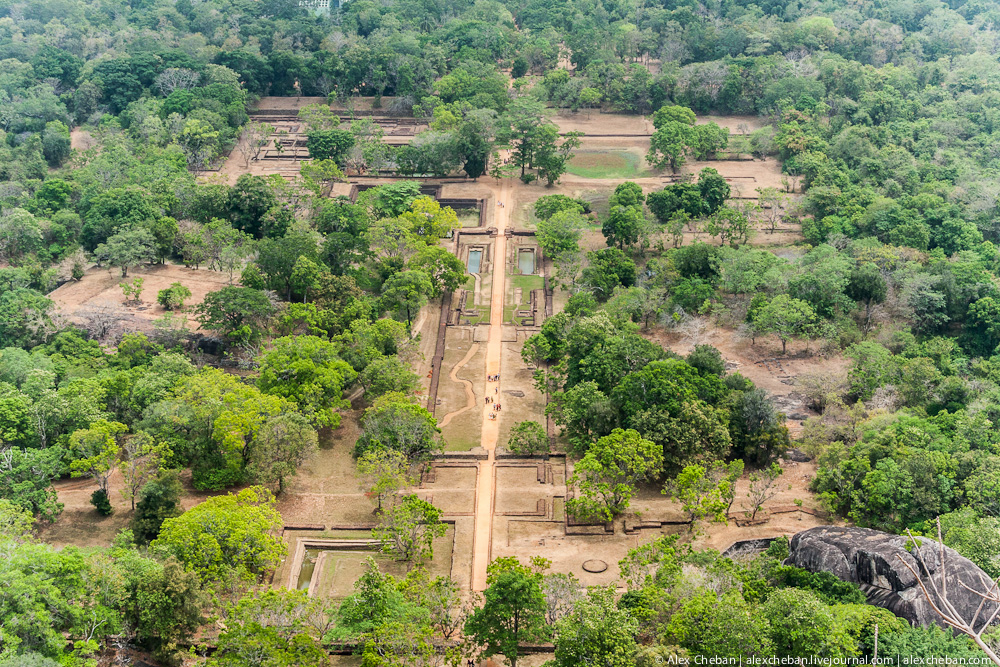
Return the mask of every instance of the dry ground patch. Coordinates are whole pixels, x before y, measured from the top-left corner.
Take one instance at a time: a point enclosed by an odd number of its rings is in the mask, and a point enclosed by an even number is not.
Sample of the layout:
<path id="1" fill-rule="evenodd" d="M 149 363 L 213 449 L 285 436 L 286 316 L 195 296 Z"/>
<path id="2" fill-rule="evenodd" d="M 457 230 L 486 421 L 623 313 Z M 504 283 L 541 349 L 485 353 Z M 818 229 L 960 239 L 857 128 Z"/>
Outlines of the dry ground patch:
<path id="1" fill-rule="evenodd" d="M 156 301 L 157 293 L 178 281 L 193 293 L 184 303 L 190 330 L 197 330 L 197 323 L 191 315 L 192 308 L 203 301 L 206 295 L 230 284 L 228 274 L 204 269 L 197 270 L 174 264 L 168 263 L 141 267 L 131 270 L 127 279 L 122 278 L 118 269 L 91 267 L 82 279 L 65 283 L 49 294 L 59 313 L 73 322 L 80 323 L 82 314 L 89 308 L 115 306 L 121 308 L 123 330 L 153 331 L 152 323 L 166 312 Z M 137 277 L 143 278 L 142 303 L 135 305 L 127 305 L 119 284 Z"/>

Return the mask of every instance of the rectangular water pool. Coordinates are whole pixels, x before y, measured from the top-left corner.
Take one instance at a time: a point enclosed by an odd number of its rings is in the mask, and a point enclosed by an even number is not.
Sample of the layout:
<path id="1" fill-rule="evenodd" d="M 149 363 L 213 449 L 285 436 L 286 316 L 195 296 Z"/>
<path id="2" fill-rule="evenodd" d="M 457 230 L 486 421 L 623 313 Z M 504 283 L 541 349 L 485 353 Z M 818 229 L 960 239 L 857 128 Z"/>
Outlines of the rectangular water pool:
<path id="1" fill-rule="evenodd" d="M 518 263 L 521 275 L 529 275 L 534 273 L 535 263 L 535 252 L 528 250 L 520 250 L 518 254 Z"/>
<path id="2" fill-rule="evenodd" d="M 480 271 L 482 256 L 482 250 L 470 250 L 469 253 L 467 269 L 470 274 L 476 274 Z"/>

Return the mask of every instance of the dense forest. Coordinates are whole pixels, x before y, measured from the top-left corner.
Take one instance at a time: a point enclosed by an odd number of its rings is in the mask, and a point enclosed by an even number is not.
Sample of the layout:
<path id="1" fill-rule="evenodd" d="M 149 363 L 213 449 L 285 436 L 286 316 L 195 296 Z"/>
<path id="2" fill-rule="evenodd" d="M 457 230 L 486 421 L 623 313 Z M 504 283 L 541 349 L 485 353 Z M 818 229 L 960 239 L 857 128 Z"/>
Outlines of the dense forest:
<path id="1" fill-rule="evenodd" d="M 831 517 L 864 527 L 942 539 L 993 577 L 1000 576 L 1000 131 L 1000 5 L 988 0 L 855 2 L 538 0 L 352 0 L 320 16 L 288 0 L 0 1 L 0 555 L 0 667 L 97 666 L 135 650 L 157 663 L 269 667 L 329 664 L 331 650 L 354 651 L 365 667 L 460 664 L 472 656 L 501 656 L 516 667 L 519 643 L 553 642 L 554 666 L 644 667 L 695 656 L 872 657 L 877 642 L 883 656 L 983 658 L 970 638 L 910 624 L 866 601 L 858 586 L 785 564 L 787 540 L 742 560 L 690 545 L 688 538 L 727 520 L 736 478 L 748 473 L 760 507 L 780 476 L 779 457 L 794 446 L 819 462 L 811 488 Z M 529 212 L 566 302 L 521 351 L 576 466 L 568 512 L 581 520 L 612 521 L 624 515 L 639 484 L 659 485 L 691 516 L 691 535 L 664 537 L 632 550 L 621 563 L 621 586 L 585 588 L 542 558 L 497 559 L 475 605 L 457 582 L 422 569 L 444 527 L 434 504 L 400 492 L 444 445 L 434 416 L 417 401 L 415 319 L 422 308 L 467 283 L 466 265 L 440 244 L 460 226 L 455 211 L 421 194 L 418 181 L 398 180 L 349 198 L 330 194 L 351 172 L 511 180 L 540 191 L 559 183 L 582 136 L 559 131 L 552 114 L 599 111 L 652 120 L 648 164 L 665 175 L 724 154 L 780 162 L 785 184 L 741 199 L 712 166 L 655 189 L 628 181 L 586 200 L 545 191 Z M 353 392 L 363 408 L 353 454 L 384 519 L 374 535 L 413 569 L 396 578 L 369 562 L 352 595 L 337 601 L 270 587 L 270 576 L 286 555 L 277 500 L 323 436 L 342 424 Z M 744 340 L 845 358 L 845 372 L 796 378 L 814 413 L 793 438 L 772 399 L 706 344 L 680 356 L 649 340 L 651 330 L 679 331 L 696 320 L 736 331 Z M 125 302 L 139 302 L 144 282 L 134 269 L 167 262 L 221 273 L 229 283 L 190 306 L 191 290 L 178 282 L 154 296 L 166 312 L 149 331 L 129 331 L 117 309 L 92 306 L 71 323 L 48 294 L 97 266 L 119 271 Z M 262 96 L 328 98 L 301 111 L 311 159 L 296 180 L 245 173 L 230 183 L 210 173 L 226 161 L 259 154 L 274 130 L 249 115 Z M 125 486 L 130 526 L 103 548 L 46 545 L 35 529 L 58 521 L 63 508 L 52 482 L 80 476 L 95 482 L 94 512 L 112 514 L 111 476 Z M 389 147 L 378 124 L 350 112 L 362 98 L 389 116 L 427 118 L 428 128 L 403 147 Z M 528 455 L 548 450 L 539 424 L 518 423 L 510 449 Z M 789 224 L 801 233 L 789 255 L 752 243 Z M 698 115 L 753 116 L 758 128 L 735 134 Z M 581 241 L 596 219 L 608 246 L 588 251 Z M 210 354 L 192 340 L 195 326 L 210 339 Z M 205 496 L 184 511 L 182 497 Z M 1000 646 L 993 630 L 980 642 Z"/>

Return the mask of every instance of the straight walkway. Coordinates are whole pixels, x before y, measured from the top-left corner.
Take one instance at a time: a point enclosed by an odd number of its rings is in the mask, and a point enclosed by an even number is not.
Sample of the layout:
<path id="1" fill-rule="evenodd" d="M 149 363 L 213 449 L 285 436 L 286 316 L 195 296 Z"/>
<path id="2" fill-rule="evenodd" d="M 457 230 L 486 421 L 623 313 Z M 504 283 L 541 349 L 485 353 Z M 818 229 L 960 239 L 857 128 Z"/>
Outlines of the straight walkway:
<path id="1" fill-rule="evenodd" d="M 486 571 L 491 559 L 493 517 L 495 502 L 495 455 L 502 412 L 496 413 L 496 419 L 491 420 L 489 416 L 492 411 L 488 405 L 484 410 L 481 438 L 481 445 L 488 455 L 487 459 L 478 463 L 475 512 L 474 544 L 472 568 L 472 590 L 478 592 L 486 589 Z M 505 207 L 499 207 L 493 202 L 497 232 L 493 250 L 490 326 L 485 361 L 484 379 L 501 374 L 502 338 L 506 273 L 506 239 L 505 232 L 510 223 L 511 200 L 512 188 L 508 180 L 495 190 L 496 199 L 504 203 Z M 500 382 L 486 381 L 484 395 L 500 400 Z"/>

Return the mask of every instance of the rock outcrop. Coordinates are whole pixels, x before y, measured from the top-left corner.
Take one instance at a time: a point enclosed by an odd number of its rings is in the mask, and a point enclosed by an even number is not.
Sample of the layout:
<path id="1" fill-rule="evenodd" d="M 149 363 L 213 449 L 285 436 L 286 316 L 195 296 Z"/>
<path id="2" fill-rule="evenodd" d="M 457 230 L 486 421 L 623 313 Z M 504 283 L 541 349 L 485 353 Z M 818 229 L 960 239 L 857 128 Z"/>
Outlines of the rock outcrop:
<path id="1" fill-rule="evenodd" d="M 997 608 L 996 602 L 986 602 L 976 614 L 984 599 L 971 591 L 989 591 L 991 580 L 980 568 L 951 548 L 944 547 L 942 568 L 941 546 L 937 541 L 918 537 L 919 546 L 914 545 L 908 537 L 863 528 L 822 526 L 795 534 L 790 543 L 790 555 L 786 563 L 814 572 L 823 571 L 859 585 L 871 604 L 885 608 L 915 624 L 926 626 L 933 622 L 946 627 L 923 593 L 916 578 L 905 563 L 919 573 L 931 595 L 936 596 L 932 583 L 942 592 L 947 591 L 947 597 L 956 611 L 968 622 L 975 620 L 978 631 Z"/>

